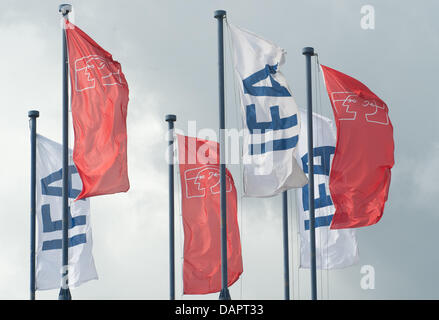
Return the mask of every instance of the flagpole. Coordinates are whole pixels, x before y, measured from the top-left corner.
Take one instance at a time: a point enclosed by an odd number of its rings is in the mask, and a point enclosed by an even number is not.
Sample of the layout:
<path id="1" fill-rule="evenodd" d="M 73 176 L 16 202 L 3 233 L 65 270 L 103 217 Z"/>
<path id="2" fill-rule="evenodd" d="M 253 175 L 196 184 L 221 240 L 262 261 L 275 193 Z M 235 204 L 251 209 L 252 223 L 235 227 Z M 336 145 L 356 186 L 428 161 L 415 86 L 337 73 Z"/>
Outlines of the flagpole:
<path id="1" fill-rule="evenodd" d="M 289 268 L 289 256 L 288 233 L 288 191 L 284 191 L 282 194 L 283 206 L 283 239 L 284 261 L 284 300 L 290 300 L 290 291 Z"/>
<path id="2" fill-rule="evenodd" d="M 36 254 L 35 250 L 36 246 L 36 183 L 36 120 L 39 116 L 39 111 L 35 110 L 28 111 L 28 115 L 30 122 L 30 129 L 31 151 L 31 183 L 30 187 L 31 191 L 30 198 L 30 213 L 31 219 L 30 224 L 31 228 L 30 233 L 30 300 L 35 300 L 35 292 L 36 288 L 35 275 L 35 260 Z"/>
<path id="3" fill-rule="evenodd" d="M 58 299 L 61 300 L 71 300 L 71 296 L 68 283 L 68 180 L 69 176 L 68 171 L 68 155 L 69 157 L 68 148 L 68 66 L 67 43 L 65 27 L 65 24 L 63 20 L 62 27 L 63 25 L 62 32 L 62 77 L 63 81 L 62 86 L 62 102 L 63 114 L 62 112 L 63 126 L 62 133 L 63 139 L 63 155 L 62 178 L 62 197 L 63 201 L 62 228 L 62 277 L 61 286 Z M 66 20 L 70 11 L 71 13 L 72 7 L 70 4 L 61 4 L 59 7 L 59 11 Z"/>
<path id="4" fill-rule="evenodd" d="M 227 221 L 226 208 L 227 204 L 226 199 L 226 176 L 225 153 L 225 114 L 224 91 L 224 52 L 223 29 L 223 21 L 226 16 L 226 11 L 222 10 L 216 10 L 214 13 L 214 18 L 216 18 L 218 22 L 218 68 L 219 90 L 219 100 L 220 146 L 220 186 L 221 230 L 221 277 L 222 287 L 219 298 L 221 300 L 231 300 L 230 294 L 228 288 L 227 252 Z"/>
<path id="5" fill-rule="evenodd" d="M 168 122 L 168 141 L 169 163 L 169 264 L 170 268 L 169 272 L 170 282 L 170 300 L 175 300 L 175 254 L 174 215 L 174 123 L 176 120 L 176 116 L 172 114 L 165 115 L 165 121 Z"/>
<path id="6" fill-rule="evenodd" d="M 302 52 L 306 57 L 306 67 L 307 89 L 307 121 L 308 143 L 308 158 L 309 202 L 310 226 L 310 252 L 311 264 L 310 262 L 311 270 L 311 300 L 317 300 L 317 289 L 316 266 L 316 254 L 315 231 L 315 216 L 314 193 L 314 177 L 313 134 L 312 111 L 312 91 L 311 68 L 311 56 L 315 55 L 313 47 L 305 47 Z"/>

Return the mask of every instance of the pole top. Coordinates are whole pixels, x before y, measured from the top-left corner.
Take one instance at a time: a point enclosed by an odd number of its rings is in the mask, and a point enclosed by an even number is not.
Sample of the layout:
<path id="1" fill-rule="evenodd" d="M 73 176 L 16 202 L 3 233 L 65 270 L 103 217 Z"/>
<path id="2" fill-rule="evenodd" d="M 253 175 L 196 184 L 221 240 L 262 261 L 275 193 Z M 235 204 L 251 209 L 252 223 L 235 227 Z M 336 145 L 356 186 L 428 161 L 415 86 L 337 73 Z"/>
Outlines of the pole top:
<path id="1" fill-rule="evenodd" d="M 36 118 L 39 117 L 39 111 L 35 110 L 30 110 L 28 113 L 28 117 L 32 118 Z"/>
<path id="2" fill-rule="evenodd" d="M 72 10 L 72 5 L 70 4 L 62 4 L 60 5 L 59 6 L 59 12 L 64 16 L 65 16 L 71 12 Z"/>
<path id="3" fill-rule="evenodd" d="M 214 13 L 214 18 L 218 18 L 216 19 L 220 18 L 223 19 L 226 15 L 226 11 L 224 10 L 216 10 Z"/>
<path id="4" fill-rule="evenodd" d="M 308 55 L 313 56 L 315 55 L 314 50 L 314 48 L 312 47 L 304 47 L 302 51 L 303 56 L 304 55 Z"/>
<path id="5" fill-rule="evenodd" d="M 176 119 L 176 115 L 170 114 L 169 114 L 165 116 L 165 121 L 170 122 L 175 122 L 177 118 Z"/>

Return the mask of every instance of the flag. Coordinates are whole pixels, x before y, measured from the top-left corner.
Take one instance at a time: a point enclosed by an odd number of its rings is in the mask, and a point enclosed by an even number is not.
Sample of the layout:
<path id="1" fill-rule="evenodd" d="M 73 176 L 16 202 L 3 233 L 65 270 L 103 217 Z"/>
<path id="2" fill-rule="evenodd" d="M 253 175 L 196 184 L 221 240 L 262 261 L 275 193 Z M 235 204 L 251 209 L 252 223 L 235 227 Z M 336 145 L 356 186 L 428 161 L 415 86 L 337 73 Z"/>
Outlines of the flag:
<path id="1" fill-rule="evenodd" d="M 73 159 L 83 183 L 83 188 L 77 199 L 80 199 L 93 196 L 128 191 L 129 183 L 127 171 L 127 136 L 126 121 L 129 90 L 126 80 L 122 72 L 120 64 L 112 59 L 112 56 L 81 30 L 70 22 L 66 21 L 66 31 L 71 84 L 71 107 L 75 139 L 74 144 Z"/>
<path id="2" fill-rule="evenodd" d="M 335 151 L 336 134 L 331 120 L 313 112 L 313 135 L 314 145 L 313 149 L 314 157 L 314 174 L 315 188 L 314 192 L 315 216 L 316 258 L 316 264 L 318 269 L 335 269 L 344 268 L 353 265 L 359 261 L 357 241 L 354 229 L 333 230 L 329 228 L 335 209 L 333 205 L 329 190 L 330 165 Z M 300 268 L 310 268 L 310 244 L 309 189 L 308 184 L 296 191 L 299 216 L 300 248 Z M 308 173 L 308 148 L 307 141 L 308 137 L 307 126 L 302 126 L 300 132 L 300 138 L 298 144 L 298 152 L 297 157 L 298 161 L 305 173 Z M 301 117 L 306 118 L 306 112 L 300 110 Z"/>
<path id="3" fill-rule="evenodd" d="M 393 127 L 389 118 L 387 105 L 367 87 L 357 80 L 338 71 L 322 65 L 323 73 L 337 128 L 337 143 L 330 176 L 330 193 L 336 209 L 331 225 L 331 229 L 351 228 L 367 226 L 377 223 L 381 219 L 388 194 L 391 178 L 391 169 L 394 164 L 394 152 Z"/>
<path id="4" fill-rule="evenodd" d="M 63 214 L 62 197 L 62 145 L 59 144 L 40 135 L 37 135 L 36 168 L 36 212 L 38 229 L 37 234 L 36 277 L 36 290 L 59 289 L 61 285 L 62 251 L 62 218 Z M 68 209 L 69 219 L 69 229 L 68 233 L 69 253 L 68 267 L 69 273 L 69 286 L 76 287 L 89 280 L 98 279 L 92 252 L 92 231 L 90 221 L 90 203 L 88 199 L 83 199 L 75 202 L 69 200 L 70 204 Z M 82 182 L 72 161 L 72 151 L 69 149 L 69 186 L 68 195 L 69 199 L 75 199 L 82 188 Z"/>
<path id="5" fill-rule="evenodd" d="M 183 292 L 185 294 L 204 294 L 217 292 L 221 291 L 221 243 L 220 184 L 219 146 L 217 142 L 177 135 L 182 201 L 182 213 L 184 232 Z M 227 252 L 228 286 L 236 282 L 243 271 L 239 230 L 237 218 L 237 193 L 231 173 L 226 169 L 227 228 Z"/>
<path id="6" fill-rule="evenodd" d="M 295 158 L 297 144 L 300 128 L 300 115 L 285 78 L 279 70 L 285 59 L 285 51 L 274 44 L 252 33 L 229 24 L 231 33 L 235 69 L 240 86 L 242 112 L 244 121 L 243 158 L 244 195 L 254 197 L 266 197 L 275 195 L 291 188 L 299 188 L 307 183 L 307 178 L 299 166 Z"/>

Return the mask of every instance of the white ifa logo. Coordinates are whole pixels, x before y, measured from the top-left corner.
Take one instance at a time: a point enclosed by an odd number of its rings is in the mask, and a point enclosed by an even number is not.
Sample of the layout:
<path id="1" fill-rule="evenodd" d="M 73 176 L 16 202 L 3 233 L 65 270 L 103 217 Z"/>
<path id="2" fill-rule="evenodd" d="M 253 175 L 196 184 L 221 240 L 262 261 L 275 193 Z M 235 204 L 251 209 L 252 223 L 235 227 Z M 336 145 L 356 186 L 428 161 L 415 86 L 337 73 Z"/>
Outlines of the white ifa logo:
<path id="1" fill-rule="evenodd" d="M 339 120 L 365 120 L 366 122 L 384 125 L 389 125 L 389 120 L 386 105 L 378 103 L 372 99 L 365 99 L 351 92 L 333 92 L 331 100 L 334 104 Z"/>
<path id="2" fill-rule="evenodd" d="M 120 69 L 115 64 L 110 62 L 107 58 L 97 55 L 90 55 L 77 59 L 75 62 L 75 91 L 80 92 L 95 88 L 96 86 L 96 78 L 104 86 L 120 85 L 124 84 L 121 76 Z"/>
<path id="3" fill-rule="evenodd" d="M 186 188 L 186 198 L 205 197 L 208 193 L 215 194 L 220 194 L 220 171 L 218 166 L 212 165 L 206 165 L 201 167 L 187 170 L 184 173 Z M 226 175 L 226 192 L 232 192 L 232 184 L 228 175 Z"/>

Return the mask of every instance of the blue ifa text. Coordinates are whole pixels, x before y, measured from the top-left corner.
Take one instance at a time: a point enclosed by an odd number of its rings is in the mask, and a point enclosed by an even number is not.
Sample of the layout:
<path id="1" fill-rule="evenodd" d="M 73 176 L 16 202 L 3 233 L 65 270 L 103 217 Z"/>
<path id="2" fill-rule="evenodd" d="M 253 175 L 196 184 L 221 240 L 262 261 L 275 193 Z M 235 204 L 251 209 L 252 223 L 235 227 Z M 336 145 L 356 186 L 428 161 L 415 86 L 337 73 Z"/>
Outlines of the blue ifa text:
<path id="1" fill-rule="evenodd" d="M 41 179 L 41 189 L 43 195 L 58 197 L 62 197 L 62 187 L 52 186 L 52 184 L 58 181 L 62 181 L 62 168 Z M 43 204 L 41 207 L 43 230 L 44 233 L 52 232 L 62 230 L 62 220 L 57 220 L 53 221 L 51 217 L 50 204 Z M 68 207 L 68 230 L 78 226 L 86 224 L 86 215 L 80 215 L 72 218 L 70 207 Z M 68 193 L 68 197 L 74 199 L 79 195 L 80 190 L 72 188 L 72 174 L 78 174 L 76 167 L 72 165 L 73 166 L 69 166 Z M 62 239 L 53 239 L 55 240 L 44 241 L 42 248 L 43 251 L 47 250 L 62 249 Z M 82 233 L 71 237 L 68 240 L 68 247 L 72 247 L 86 242 L 86 233 Z M 85 201 L 84 198 L 78 201 Z"/>
<path id="2" fill-rule="evenodd" d="M 271 66 L 267 64 L 264 68 L 251 75 L 243 80 L 244 93 L 252 96 L 281 97 L 291 97 L 289 90 L 280 84 L 272 77 L 277 71 L 278 64 Z M 250 104 L 246 106 L 246 123 L 250 134 L 263 134 L 269 131 L 285 130 L 297 126 L 297 113 L 284 118 L 280 118 L 279 105 L 270 106 L 271 121 L 265 122 L 258 122 L 256 118 L 256 104 Z M 272 151 L 279 151 L 294 148 L 297 144 L 299 136 L 295 135 L 292 137 L 268 141 L 261 143 L 253 143 L 249 144 L 249 151 L 250 155 L 263 154 Z M 268 78 L 272 86 L 255 86 L 255 84 Z"/>
<path id="3" fill-rule="evenodd" d="M 313 147 L 314 159 L 318 158 L 320 163 L 319 165 L 314 164 L 314 175 L 322 175 L 329 176 L 331 156 L 335 153 L 335 147 L 331 146 L 323 146 L 314 148 Z M 318 184 L 318 198 L 314 199 L 315 210 L 317 209 L 333 205 L 330 195 L 327 194 L 326 190 L 328 186 L 324 183 Z M 315 218 L 315 228 L 329 226 L 332 220 L 333 215 L 329 215 L 327 216 L 320 216 Z M 307 183 L 302 189 L 302 195 L 303 211 L 309 211 L 309 188 Z M 308 174 L 308 153 L 301 157 L 304 172 Z M 309 220 L 305 220 L 305 230 L 309 230 L 310 226 Z"/>

